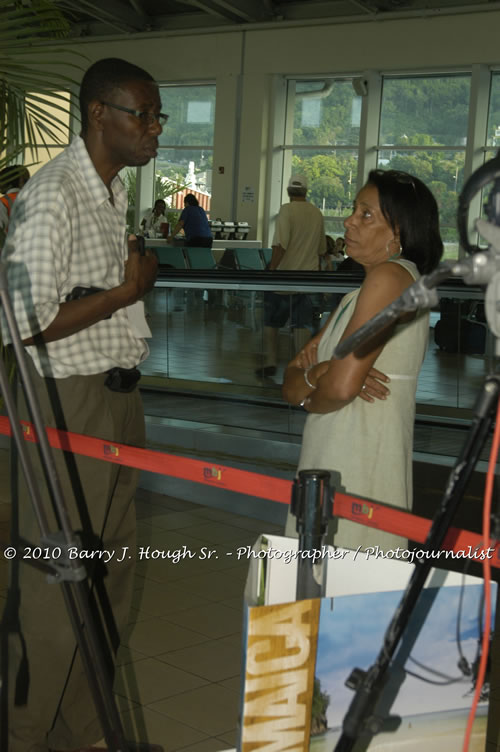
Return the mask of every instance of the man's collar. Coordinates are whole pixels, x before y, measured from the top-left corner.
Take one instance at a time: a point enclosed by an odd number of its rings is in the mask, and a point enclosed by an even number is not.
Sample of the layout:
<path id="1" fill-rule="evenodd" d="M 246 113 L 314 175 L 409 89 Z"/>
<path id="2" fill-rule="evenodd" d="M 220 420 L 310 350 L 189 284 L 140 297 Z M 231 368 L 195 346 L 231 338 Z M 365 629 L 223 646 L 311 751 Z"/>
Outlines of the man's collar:
<path id="1" fill-rule="evenodd" d="M 88 189 L 90 195 L 96 206 L 106 203 L 110 198 L 109 190 L 98 173 L 88 151 L 85 143 L 81 136 L 76 136 L 73 140 L 70 147 L 74 152 L 77 161 L 81 168 L 84 181 Z M 111 184 L 111 188 L 115 199 L 115 203 L 123 201 L 122 197 L 126 190 L 120 177 L 116 175 Z"/>

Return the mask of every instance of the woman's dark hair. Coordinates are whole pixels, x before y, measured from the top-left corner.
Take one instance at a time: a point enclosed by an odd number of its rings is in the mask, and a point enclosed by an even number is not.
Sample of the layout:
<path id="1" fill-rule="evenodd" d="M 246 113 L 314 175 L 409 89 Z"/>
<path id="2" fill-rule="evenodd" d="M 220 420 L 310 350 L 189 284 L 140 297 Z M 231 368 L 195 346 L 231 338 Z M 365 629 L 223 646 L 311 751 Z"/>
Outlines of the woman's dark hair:
<path id="1" fill-rule="evenodd" d="M 184 198 L 184 203 L 189 205 L 192 206 L 199 206 L 199 203 L 196 197 L 192 194 L 186 194 Z"/>
<path id="2" fill-rule="evenodd" d="M 433 270 L 440 261 L 443 251 L 443 245 L 439 228 L 439 214 L 436 201 L 432 193 L 422 181 L 408 173 L 395 170 L 372 170 L 369 174 L 367 183 L 377 188 L 379 196 L 379 202 L 382 213 L 394 231 L 399 233 L 403 257 L 415 263 L 420 273 L 427 273 Z"/>
<path id="3" fill-rule="evenodd" d="M 85 73 L 82 80 L 79 99 L 80 105 L 82 135 L 86 134 L 88 127 L 88 108 L 91 101 L 96 100 L 106 100 L 116 90 L 131 82 L 137 80 L 154 82 L 153 77 L 143 69 L 125 60 L 117 58 L 106 58 L 98 61 L 89 67 Z"/>

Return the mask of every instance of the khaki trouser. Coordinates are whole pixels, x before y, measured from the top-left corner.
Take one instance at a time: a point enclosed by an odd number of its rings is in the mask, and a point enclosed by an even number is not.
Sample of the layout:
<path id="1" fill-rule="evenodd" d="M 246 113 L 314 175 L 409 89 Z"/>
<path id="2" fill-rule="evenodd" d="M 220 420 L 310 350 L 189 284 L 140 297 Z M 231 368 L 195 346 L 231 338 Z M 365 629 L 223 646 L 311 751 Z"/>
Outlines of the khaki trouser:
<path id="1" fill-rule="evenodd" d="M 12 696 L 22 651 L 19 636 L 11 635 L 9 639 L 9 752 L 44 752 L 48 749 L 71 750 L 90 745 L 103 736 L 81 662 L 60 586 L 47 583 L 46 575 L 22 562 L 18 571 L 21 596 L 20 613 L 21 632 L 26 643 L 30 674 L 28 704 L 23 707 L 13 707 Z M 133 497 L 138 481 L 138 471 L 127 467 L 52 450 L 73 530 L 81 531 L 83 550 L 116 550 L 115 558 L 109 563 L 90 562 L 89 579 L 98 605 L 111 655 L 117 651 L 120 632 L 127 623 L 133 586 L 135 550 L 135 512 Z M 144 418 L 139 390 L 127 394 L 113 392 L 104 386 L 105 375 L 78 376 L 55 380 L 42 380 L 30 365 L 45 424 L 116 442 L 144 446 Z M 20 534 L 36 546 L 40 546 L 40 534 L 22 478 L 19 493 Z M 31 444 L 30 451 L 52 529 L 58 528 L 47 493 L 39 460 L 35 458 L 35 447 Z M 56 389 L 61 409 L 55 411 L 47 394 L 47 384 Z M 26 419 L 26 409 L 20 396 L 19 415 Z M 131 556 L 117 563 L 127 545 Z M 16 560 L 12 574 L 16 579 Z"/>

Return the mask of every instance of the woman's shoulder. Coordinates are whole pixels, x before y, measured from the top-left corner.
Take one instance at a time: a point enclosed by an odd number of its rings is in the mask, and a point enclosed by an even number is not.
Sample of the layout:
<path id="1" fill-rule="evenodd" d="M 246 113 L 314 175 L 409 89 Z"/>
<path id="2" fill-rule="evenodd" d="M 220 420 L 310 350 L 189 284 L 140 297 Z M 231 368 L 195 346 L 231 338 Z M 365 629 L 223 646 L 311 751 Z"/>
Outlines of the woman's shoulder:
<path id="1" fill-rule="evenodd" d="M 400 279 L 407 280 L 409 276 L 413 279 L 420 276 L 414 263 L 403 259 L 395 259 L 381 263 L 376 266 L 367 273 L 363 286 L 368 286 L 376 282 L 380 282 L 384 280 L 395 280 Z"/>
<path id="2" fill-rule="evenodd" d="M 416 264 L 412 261 L 408 259 L 400 257 L 401 258 L 390 260 L 392 261 L 386 262 L 404 269 L 411 275 L 414 280 L 418 279 L 421 276 Z"/>
<path id="3" fill-rule="evenodd" d="M 393 299 L 397 297 L 414 282 L 418 273 L 415 266 L 416 277 L 407 267 L 407 263 L 414 268 L 414 264 L 407 262 L 402 264 L 398 262 L 389 261 L 379 264 L 367 273 L 361 289 L 363 299 L 372 295 L 386 297 L 389 299 Z"/>

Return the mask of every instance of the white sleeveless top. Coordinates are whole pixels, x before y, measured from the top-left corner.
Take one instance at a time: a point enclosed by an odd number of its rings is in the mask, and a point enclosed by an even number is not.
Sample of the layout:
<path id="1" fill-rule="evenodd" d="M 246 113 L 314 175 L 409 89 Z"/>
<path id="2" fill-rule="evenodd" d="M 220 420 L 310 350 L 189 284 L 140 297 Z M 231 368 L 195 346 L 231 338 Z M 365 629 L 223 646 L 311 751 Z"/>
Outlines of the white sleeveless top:
<path id="1" fill-rule="evenodd" d="M 390 376 L 390 394 L 387 399 L 369 403 L 358 397 L 342 409 L 326 414 L 310 414 L 306 421 L 298 470 L 309 469 L 325 469 L 336 472 L 332 479 L 337 489 L 347 493 L 410 510 L 412 502 L 412 453 L 417 379 L 426 351 L 429 327 L 429 313 L 421 312 L 408 324 L 398 325 L 373 366 Z M 405 540 L 349 521 L 340 520 L 334 544 L 350 548 L 378 545 L 384 549 L 407 545 Z M 344 295 L 336 314 L 325 329 L 318 348 L 318 362 L 330 359 L 354 311 L 360 289 Z M 415 280 L 420 276 L 414 263 L 403 259 L 392 262 L 402 265 Z M 287 523 L 287 534 L 291 534 L 292 527 Z"/>

